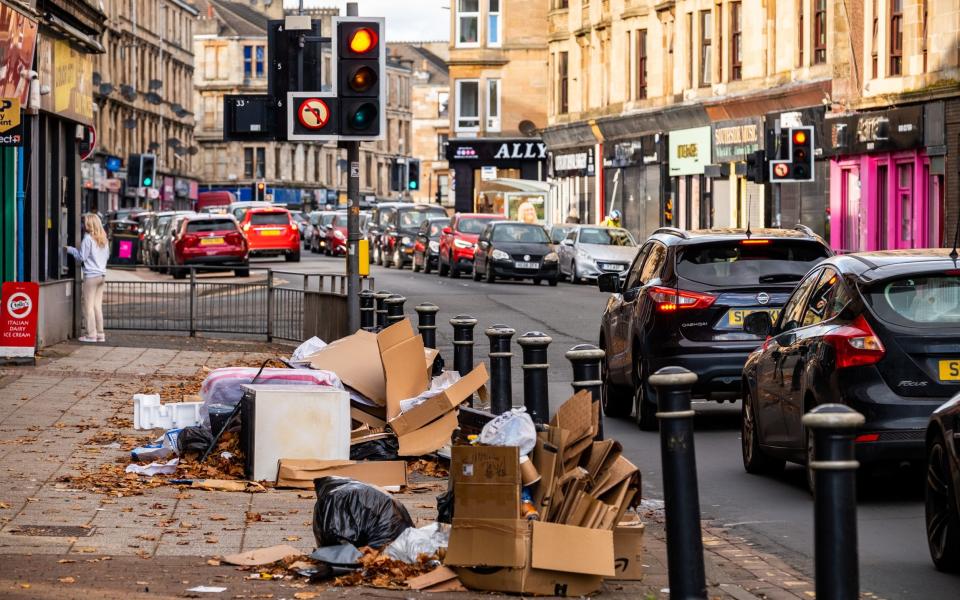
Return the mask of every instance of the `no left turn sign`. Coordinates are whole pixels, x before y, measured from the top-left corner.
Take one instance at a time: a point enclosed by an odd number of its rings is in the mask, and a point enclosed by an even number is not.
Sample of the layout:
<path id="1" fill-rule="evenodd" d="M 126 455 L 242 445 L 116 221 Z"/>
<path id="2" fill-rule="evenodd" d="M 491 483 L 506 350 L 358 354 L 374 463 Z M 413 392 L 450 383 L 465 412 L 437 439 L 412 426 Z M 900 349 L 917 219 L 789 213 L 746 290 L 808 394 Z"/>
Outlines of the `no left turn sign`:
<path id="1" fill-rule="evenodd" d="M 330 118 L 330 112 L 328 106 L 325 101 L 319 98 L 309 98 L 301 101 L 298 110 L 298 119 L 301 125 L 308 129 L 315 130 L 322 129 L 328 122 Z"/>

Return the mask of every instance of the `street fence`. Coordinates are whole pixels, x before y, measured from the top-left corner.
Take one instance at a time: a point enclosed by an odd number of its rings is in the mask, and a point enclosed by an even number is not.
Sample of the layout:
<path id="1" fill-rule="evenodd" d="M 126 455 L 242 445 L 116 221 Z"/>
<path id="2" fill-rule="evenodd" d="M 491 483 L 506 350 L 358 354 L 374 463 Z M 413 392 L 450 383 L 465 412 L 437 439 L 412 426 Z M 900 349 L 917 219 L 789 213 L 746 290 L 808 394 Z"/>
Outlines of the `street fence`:
<path id="1" fill-rule="evenodd" d="M 214 271 L 200 267 L 189 267 L 189 276 L 186 280 L 168 281 L 107 281 L 103 301 L 104 325 L 105 329 L 122 330 L 183 332 L 195 337 L 198 332 L 265 336 L 268 341 L 275 339 L 301 341 L 316 336 L 330 342 L 347 335 L 347 313 L 346 275 L 326 273 L 300 273 L 272 270 L 253 271 L 250 280 L 229 280 L 205 277 Z M 366 277 L 362 284 L 365 289 L 373 289 L 374 280 Z"/>

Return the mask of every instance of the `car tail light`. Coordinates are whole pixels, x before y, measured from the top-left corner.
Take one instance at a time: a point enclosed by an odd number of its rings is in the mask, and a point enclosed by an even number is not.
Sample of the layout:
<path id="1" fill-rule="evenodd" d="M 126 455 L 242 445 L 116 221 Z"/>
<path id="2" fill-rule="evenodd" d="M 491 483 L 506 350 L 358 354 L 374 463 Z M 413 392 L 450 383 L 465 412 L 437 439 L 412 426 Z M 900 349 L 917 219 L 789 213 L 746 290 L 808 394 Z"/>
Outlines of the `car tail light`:
<path id="1" fill-rule="evenodd" d="M 655 307 L 658 312 L 674 312 L 681 309 L 703 309 L 712 305 L 717 298 L 713 295 L 669 288 L 656 286 L 648 289 L 648 294 L 655 304 Z"/>
<path id="2" fill-rule="evenodd" d="M 879 362 L 885 354 L 885 348 L 864 317 L 860 314 L 851 324 L 837 328 L 824 337 L 834 347 L 836 354 L 836 368 L 843 368 L 870 365 Z"/>
<path id="3" fill-rule="evenodd" d="M 182 239 L 183 241 L 183 245 L 187 247 L 193 247 L 199 245 L 199 238 L 194 235 L 184 235 Z"/>
<path id="4" fill-rule="evenodd" d="M 770 244 L 770 240 L 766 239 L 747 239 L 739 241 L 741 245 L 766 245 Z"/>
<path id="5" fill-rule="evenodd" d="M 864 434 L 858 435 L 855 439 L 855 443 L 875 442 L 878 441 L 880 436 L 879 433 L 870 433 L 868 434 Z"/>
<path id="6" fill-rule="evenodd" d="M 243 241 L 243 236 L 238 232 L 230 232 L 225 235 L 225 240 L 231 244 L 235 244 L 240 245 Z"/>

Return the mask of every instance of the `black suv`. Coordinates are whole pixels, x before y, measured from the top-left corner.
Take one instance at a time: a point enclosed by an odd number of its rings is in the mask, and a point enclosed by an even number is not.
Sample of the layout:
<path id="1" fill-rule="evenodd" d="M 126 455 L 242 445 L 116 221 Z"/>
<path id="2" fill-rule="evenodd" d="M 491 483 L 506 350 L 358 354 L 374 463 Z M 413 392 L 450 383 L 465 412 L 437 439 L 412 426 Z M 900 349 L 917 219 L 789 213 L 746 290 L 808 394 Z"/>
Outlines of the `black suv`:
<path id="1" fill-rule="evenodd" d="M 645 430 L 657 429 L 655 398 L 645 379 L 663 366 L 674 365 L 685 367 L 699 376 L 692 392 L 698 397 L 731 402 L 740 396 L 742 368 L 749 354 L 764 338 L 744 331 L 743 320 L 750 313 L 760 311 L 777 313 L 797 283 L 812 267 L 833 254 L 825 242 L 802 225 L 796 230 L 775 229 L 745 230 L 736 229 L 685 231 L 673 228 L 660 228 L 645 242 L 631 266 L 623 284 L 618 273 L 603 274 L 597 279 L 601 290 L 612 293 L 602 318 L 599 344 L 606 354 L 603 376 L 603 405 L 606 415 L 625 418 L 634 410 L 638 425 Z"/>
<path id="2" fill-rule="evenodd" d="M 388 267 L 393 266 L 401 270 L 408 262 L 412 262 L 415 240 L 422 222 L 431 218 L 448 218 L 446 211 L 438 205 L 404 203 L 397 205 L 390 214 L 387 222 L 380 235 L 379 250 L 382 265 Z"/>
<path id="3" fill-rule="evenodd" d="M 808 411 L 823 403 L 845 403 L 864 415 L 867 421 L 856 432 L 856 457 L 864 463 L 924 460 L 925 434 L 931 413 L 960 390 L 960 267 L 943 250 L 905 250 L 853 254 L 834 257 L 820 265 L 800 282 L 777 320 L 758 314 L 746 318 L 745 329 L 770 338 L 748 358 L 743 374 L 742 447 L 745 470 L 756 473 L 781 469 L 785 459 L 805 464 L 812 449 L 800 419 Z"/>

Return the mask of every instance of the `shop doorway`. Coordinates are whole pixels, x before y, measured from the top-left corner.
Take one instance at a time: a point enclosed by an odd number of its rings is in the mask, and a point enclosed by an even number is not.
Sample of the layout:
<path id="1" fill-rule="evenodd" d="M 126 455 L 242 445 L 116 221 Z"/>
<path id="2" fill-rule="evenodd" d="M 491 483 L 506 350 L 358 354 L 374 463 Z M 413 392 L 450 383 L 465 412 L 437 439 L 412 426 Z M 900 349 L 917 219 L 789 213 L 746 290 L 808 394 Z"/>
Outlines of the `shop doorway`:
<path id="1" fill-rule="evenodd" d="M 866 228 L 865 207 L 862 201 L 860 170 L 857 166 L 841 168 L 840 186 L 841 190 L 842 248 L 837 249 L 846 252 L 855 252 L 866 248 L 866 241 L 865 236 Z"/>

